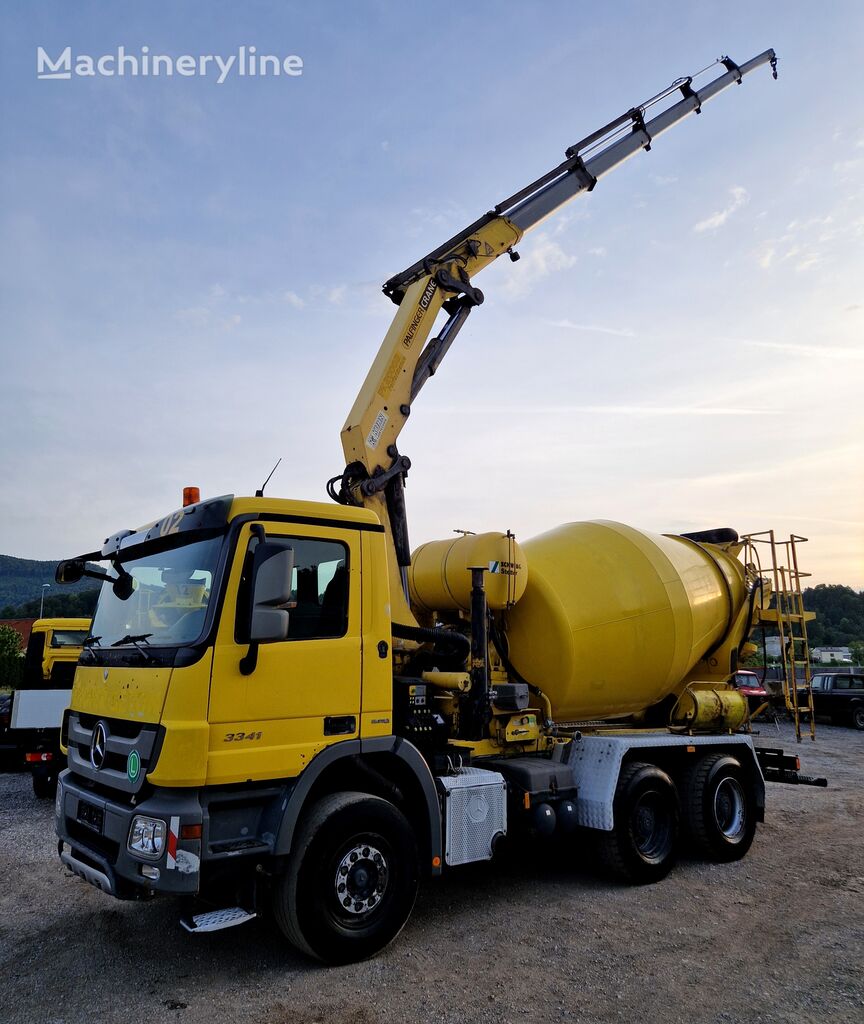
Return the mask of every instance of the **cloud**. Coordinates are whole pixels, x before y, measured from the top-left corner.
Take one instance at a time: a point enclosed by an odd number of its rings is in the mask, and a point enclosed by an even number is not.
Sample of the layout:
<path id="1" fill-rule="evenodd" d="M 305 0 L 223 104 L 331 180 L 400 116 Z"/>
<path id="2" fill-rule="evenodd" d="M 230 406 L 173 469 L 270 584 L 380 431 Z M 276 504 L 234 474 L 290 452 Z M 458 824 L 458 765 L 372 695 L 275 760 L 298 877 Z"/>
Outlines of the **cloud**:
<path id="1" fill-rule="evenodd" d="M 573 411 L 610 415 L 642 417 L 692 416 L 760 416 L 779 415 L 783 410 L 742 407 L 720 407 L 687 405 L 667 406 L 603 405 L 599 406 L 581 406 L 573 407 Z"/>
<path id="2" fill-rule="evenodd" d="M 301 309 L 305 306 L 305 302 L 298 294 L 291 290 L 286 290 L 283 294 L 283 300 L 296 309 Z"/>
<path id="3" fill-rule="evenodd" d="M 768 244 L 761 249 L 757 255 L 757 261 L 760 267 L 767 270 L 774 262 L 777 252 L 776 248 L 772 245 Z"/>
<path id="4" fill-rule="evenodd" d="M 730 191 L 730 201 L 724 209 L 716 212 L 694 225 L 693 230 L 698 233 L 715 230 L 724 225 L 731 215 L 743 206 L 749 201 L 749 193 L 742 187 L 733 187 Z"/>
<path id="5" fill-rule="evenodd" d="M 566 253 L 558 243 L 554 241 L 546 234 L 540 234 L 533 242 L 525 255 L 523 255 L 514 272 L 508 279 L 505 292 L 510 299 L 522 298 L 530 292 L 535 285 L 555 272 L 572 268 L 577 261 L 576 257 Z"/>
<path id="6" fill-rule="evenodd" d="M 790 354 L 805 356 L 809 358 L 816 357 L 845 360 L 864 360 L 864 348 L 847 348 L 825 345 L 811 345 L 781 342 L 754 340 L 745 340 L 744 344 L 749 346 L 786 352 Z"/>
<path id="7" fill-rule="evenodd" d="M 544 321 L 549 326 L 556 327 L 579 331 L 601 333 L 621 337 L 632 338 L 637 336 L 631 328 L 620 328 L 594 324 L 584 324 L 576 323 L 568 319 L 551 321 Z"/>
<path id="8" fill-rule="evenodd" d="M 688 416 L 703 417 L 772 416 L 782 414 L 785 410 L 742 407 L 677 405 L 661 406 L 617 405 L 517 405 L 508 404 L 494 405 L 485 404 L 471 406 L 470 414 L 492 415 L 527 415 L 534 416 L 583 414 L 634 417 L 663 417 Z M 456 406 L 440 407 L 439 412 L 466 412 L 463 408 Z"/>

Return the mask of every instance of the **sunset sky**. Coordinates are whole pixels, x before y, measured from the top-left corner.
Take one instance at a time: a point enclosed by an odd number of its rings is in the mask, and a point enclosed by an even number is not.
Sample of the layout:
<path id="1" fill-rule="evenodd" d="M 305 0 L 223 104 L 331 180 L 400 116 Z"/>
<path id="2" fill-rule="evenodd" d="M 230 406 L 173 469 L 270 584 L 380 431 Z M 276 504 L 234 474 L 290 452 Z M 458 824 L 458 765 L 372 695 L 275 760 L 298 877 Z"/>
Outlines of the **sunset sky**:
<path id="1" fill-rule="evenodd" d="M 454 12 L 415 3 L 12 3 L 2 12 L 2 306 L 0 553 L 55 559 L 97 547 L 107 534 L 157 518 L 179 504 L 183 484 L 198 484 L 204 495 L 252 493 L 281 456 L 268 494 L 326 501 L 324 482 L 344 466 L 338 433 L 396 308 L 380 292 L 382 282 L 563 158 L 564 148 L 670 83 L 727 53 L 741 63 L 772 45 L 780 57 L 778 82 L 763 68 L 689 118 L 523 240 L 520 263 L 502 260 L 476 281 L 487 297 L 418 401 L 399 446 L 413 461 L 407 492 L 412 545 L 460 529 L 512 529 L 523 540 L 562 521 L 605 518 L 664 533 L 722 526 L 808 535 L 803 561 L 815 580 L 864 588 L 864 83 L 859 69 L 864 7 L 858 2 L 812 3 L 473 3 Z M 242 46 L 304 60 L 300 77 L 99 77 L 37 81 L 36 50 L 107 55 L 122 45 L 128 53 L 232 54 Z"/>

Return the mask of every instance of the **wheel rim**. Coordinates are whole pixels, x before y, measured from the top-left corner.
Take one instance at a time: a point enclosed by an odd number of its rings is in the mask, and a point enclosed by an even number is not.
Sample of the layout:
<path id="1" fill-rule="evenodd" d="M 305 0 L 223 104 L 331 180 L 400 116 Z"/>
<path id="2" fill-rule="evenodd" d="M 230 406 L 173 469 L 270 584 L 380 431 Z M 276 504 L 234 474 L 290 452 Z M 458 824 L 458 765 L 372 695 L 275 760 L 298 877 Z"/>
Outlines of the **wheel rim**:
<path id="1" fill-rule="evenodd" d="M 727 776 L 720 782 L 715 791 L 714 798 L 714 817 L 720 833 L 728 840 L 734 842 L 740 840 L 746 830 L 746 801 L 743 789 L 739 781 L 731 776 Z"/>
<path id="2" fill-rule="evenodd" d="M 378 907 L 386 895 L 390 879 L 390 872 L 387 859 L 379 848 L 371 843 L 354 842 L 339 860 L 334 879 L 335 897 L 341 911 L 353 917 L 355 921 L 362 915 L 366 914 Z"/>
<path id="3" fill-rule="evenodd" d="M 864 729 L 864 708 L 859 708 L 854 711 L 853 719 L 855 726 L 859 729 Z"/>
<path id="4" fill-rule="evenodd" d="M 672 832 L 672 817 L 666 800 L 658 792 L 649 792 L 642 795 L 633 807 L 631 825 L 634 843 L 641 857 L 650 861 L 661 860 L 666 854 L 670 844 Z"/>

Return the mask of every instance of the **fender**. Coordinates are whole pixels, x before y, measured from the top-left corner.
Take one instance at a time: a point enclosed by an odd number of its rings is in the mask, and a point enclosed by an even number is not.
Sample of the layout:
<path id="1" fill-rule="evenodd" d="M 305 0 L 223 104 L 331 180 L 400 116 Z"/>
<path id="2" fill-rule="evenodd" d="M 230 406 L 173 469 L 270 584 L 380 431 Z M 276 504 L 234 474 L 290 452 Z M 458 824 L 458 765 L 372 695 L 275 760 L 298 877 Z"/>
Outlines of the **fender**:
<path id="1" fill-rule="evenodd" d="M 424 800 L 429 829 L 431 869 L 433 875 L 441 875 L 443 859 L 441 813 L 433 776 L 427 763 L 414 745 L 400 737 L 389 736 L 357 740 L 347 740 L 330 746 L 315 757 L 304 771 L 286 801 L 274 847 L 274 854 L 282 856 L 290 854 L 295 830 L 314 784 L 324 772 L 342 759 L 364 755 L 391 754 L 402 761 L 419 784 Z"/>

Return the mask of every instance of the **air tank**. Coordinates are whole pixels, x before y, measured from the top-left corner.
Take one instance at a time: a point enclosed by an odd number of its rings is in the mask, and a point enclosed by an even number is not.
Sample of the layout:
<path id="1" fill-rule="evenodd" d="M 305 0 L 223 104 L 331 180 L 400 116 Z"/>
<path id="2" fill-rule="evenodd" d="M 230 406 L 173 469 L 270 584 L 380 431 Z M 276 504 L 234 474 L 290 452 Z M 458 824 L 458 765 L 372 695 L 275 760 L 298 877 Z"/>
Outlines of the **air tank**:
<path id="1" fill-rule="evenodd" d="M 695 665 L 727 636 L 747 597 L 742 563 L 718 546 L 704 547 L 684 537 L 650 534 L 613 521 L 594 521 L 562 525 L 522 544 L 528 567 L 527 585 L 521 598 L 506 616 L 510 661 L 525 680 L 541 687 L 550 698 L 556 720 L 593 720 L 634 714 L 672 694 L 681 694 Z"/>

